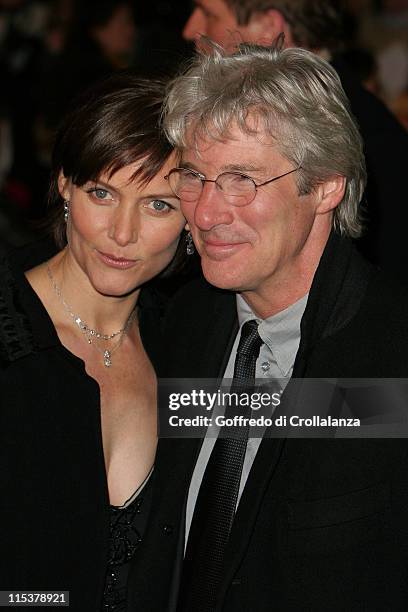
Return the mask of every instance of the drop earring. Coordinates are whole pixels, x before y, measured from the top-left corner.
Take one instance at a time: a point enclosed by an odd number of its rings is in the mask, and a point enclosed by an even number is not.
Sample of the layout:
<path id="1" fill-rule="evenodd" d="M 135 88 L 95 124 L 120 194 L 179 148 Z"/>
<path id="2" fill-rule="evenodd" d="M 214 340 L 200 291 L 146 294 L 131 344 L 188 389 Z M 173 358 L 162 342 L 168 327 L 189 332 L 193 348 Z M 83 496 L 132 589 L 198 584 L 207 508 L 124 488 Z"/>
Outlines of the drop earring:
<path id="1" fill-rule="evenodd" d="M 70 203 L 69 200 L 64 200 L 64 219 L 67 224 L 69 217 L 70 213 L 70 209 L 69 207 Z"/>
<path id="2" fill-rule="evenodd" d="M 187 255 L 193 255 L 195 251 L 195 249 L 191 232 L 188 232 L 188 233 L 186 237 L 186 251 Z"/>

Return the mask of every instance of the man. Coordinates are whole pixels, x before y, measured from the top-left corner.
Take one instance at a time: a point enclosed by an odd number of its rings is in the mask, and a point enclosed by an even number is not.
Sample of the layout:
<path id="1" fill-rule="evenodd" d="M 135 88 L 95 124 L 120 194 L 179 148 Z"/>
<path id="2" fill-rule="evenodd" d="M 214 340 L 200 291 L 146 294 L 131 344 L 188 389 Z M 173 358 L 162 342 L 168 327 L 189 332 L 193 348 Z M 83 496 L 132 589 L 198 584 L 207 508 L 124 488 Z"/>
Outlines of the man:
<path id="1" fill-rule="evenodd" d="M 359 204 L 365 181 L 362 143 L 338 77 L 328 63 L 305 50 L 245 46 L 230 58 L 218 50 L 208 57 L 197 58 L 186 74 L 175 80 L 168 96 L 166 121 L 167 134 L 180 151 L 180 163 L 168 175 L 169 185 L 177 194 L 201 260 L 205 280 L 198 280 L 181 290 L 167 316 L 161 376 L 184 378 L 234 378 L 233 385 L 244 376 L 279 380 L 288 391 L 294 378 L 406 377 L 408 372 L 407 295 L 390 289 L 377 271 L 356 253 L 349 238 L 360 233 Z M 160 440 L 155 470 L 156 487 L 150 524 L 138 564 L 131 573 L 130 609 L 227 612 L 285 610 L 403 610 L 408 600 L 408 537 L 405 513 L 408 500 L 406 440 L 369 439 L 345 440 L 273 439 L 267 429 L 262 440 L 246 434 L 236 439 Z"/>
<path id="2" fill-rule="evenodd" d="M 406 161 L 408 157 L 408 134 L 380 101 L 362 87 L 338 53 L 344 44 L 344 17 L 339 0 L 196 0 L 194 9 L 183 31 L 184 38 L 195 42 L 197 46 L 204 47 L 199 37 L 204 34 L 231 52 L 239 42 L 253 42 L 267 46 L 282 32 L 287 47 L 298 46 L 312 50 L 332 62 L 340 77 L 363 137 L 368 177 L 367 188 L 363 199 L 364 207 L 363 221 L 365 230 L 358 242 L 358 249 L 374 263 L 386 267 L 401 280 L 406 282 L 407 276 L 404 262 L 405 227 L 408 220 L 408 214 L 405 204 L 406 195 L 405 176 Z"/>
<path id="3" fill-rule="evenodd" d="M 231 51 L 241 42 L 246 41 L 269 46 L 280 33 L 284 33 L 287 46 L 302 46 L 316 51 L 324 49 L 326 53 L 340 46 L 343 32 L 342 14 L 339 2 L 314 0 L 195 0 L 193 10 L 183 30 L 183 37 L 200 45 L 200 37 L 204 35 Z"/>

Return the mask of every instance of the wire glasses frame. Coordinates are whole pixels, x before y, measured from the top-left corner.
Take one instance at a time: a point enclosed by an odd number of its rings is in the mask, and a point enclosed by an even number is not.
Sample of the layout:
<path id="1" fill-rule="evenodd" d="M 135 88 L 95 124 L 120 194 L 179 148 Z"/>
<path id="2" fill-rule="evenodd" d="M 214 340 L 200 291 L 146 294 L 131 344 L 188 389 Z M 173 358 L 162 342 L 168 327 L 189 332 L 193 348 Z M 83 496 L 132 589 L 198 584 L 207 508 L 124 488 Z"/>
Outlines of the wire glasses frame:
<path id="1" fill-rule="evenodd" d="M 172 191 L 180 200 L 188 202 L 194 202 L 198 200 L 206 182 L 213 183 L 222 191 L 226 200 L 234 206 L 242 206 L 247 205 L 252 202 L 256 195 L 258 188 L 271 183 L 303 168 L 299 165 L 298 167 L 260 183 L 256 183 L 253 178 L 239 172 L 223 172 L 215 179 L 208 179 L 203 175 L 197 171 L 187 168 L 178 167 L 171 170 L 163 179 L 167 180 Z"/>

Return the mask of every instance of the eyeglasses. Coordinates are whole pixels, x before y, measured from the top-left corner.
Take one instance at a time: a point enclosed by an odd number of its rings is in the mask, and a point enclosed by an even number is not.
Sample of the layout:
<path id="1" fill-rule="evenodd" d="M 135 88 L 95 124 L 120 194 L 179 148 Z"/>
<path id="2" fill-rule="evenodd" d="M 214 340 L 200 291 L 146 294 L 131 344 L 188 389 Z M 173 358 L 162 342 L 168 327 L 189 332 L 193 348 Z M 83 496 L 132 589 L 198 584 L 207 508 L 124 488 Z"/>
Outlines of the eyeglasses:
<path id="1" fill-rule="evenodd" d="M 196 202 L 200 197 L 203 189 L 206 182 L 214 183 L 223 194 L 224 198 L 231 204 L 238 207 L 247 205 L 252 202 L 256 195 L 258 188 L 264 186 L 301 169 L 300 166 L 285 173 L 258 184 L 250 177 L 239 172 L 226 172 L 222 173 L 214 180 L 208 179 L 203 175 L 195 170 L 184 168 L 173 168 L 164 178 L 167 180 L 172 191 L 180 200 L 187 202 Z"/>

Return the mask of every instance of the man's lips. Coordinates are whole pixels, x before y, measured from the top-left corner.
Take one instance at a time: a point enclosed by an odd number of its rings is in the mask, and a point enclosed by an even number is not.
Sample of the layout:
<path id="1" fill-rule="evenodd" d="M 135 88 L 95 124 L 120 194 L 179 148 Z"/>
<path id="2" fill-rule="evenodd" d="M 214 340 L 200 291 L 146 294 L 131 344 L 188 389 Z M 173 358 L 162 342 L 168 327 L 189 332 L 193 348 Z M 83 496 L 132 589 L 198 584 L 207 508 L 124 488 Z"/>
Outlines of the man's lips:
<path id="1" fill-rule="evenodd" d="M 97 252 L 100 258 L 105 264 L 111 267 L 122 269 L 126 269 L 131 267 L 136 264 L 136 260 L 132 259 L 122 258 L 124 257 L 118 257 L 112 254 L 106 253 L 97 250 Z"/>
<path id="2" fill-rule="evenodd" d="M 203 240 L 206 245 L 219 247 L 232 246 L 239 244 L 242 244 L 242 242 L 235 242 L 227 240 Z"/>
<path id="3" fill-rule="evenodd" d="M 227 258 L 235 253 L 245 246 L 246 242 L 242 241 L 237 241 L 213 239 L 203 239 L 203 247 L 206 253 L 209 257 L 217 260 L 221 260 Z"/>

